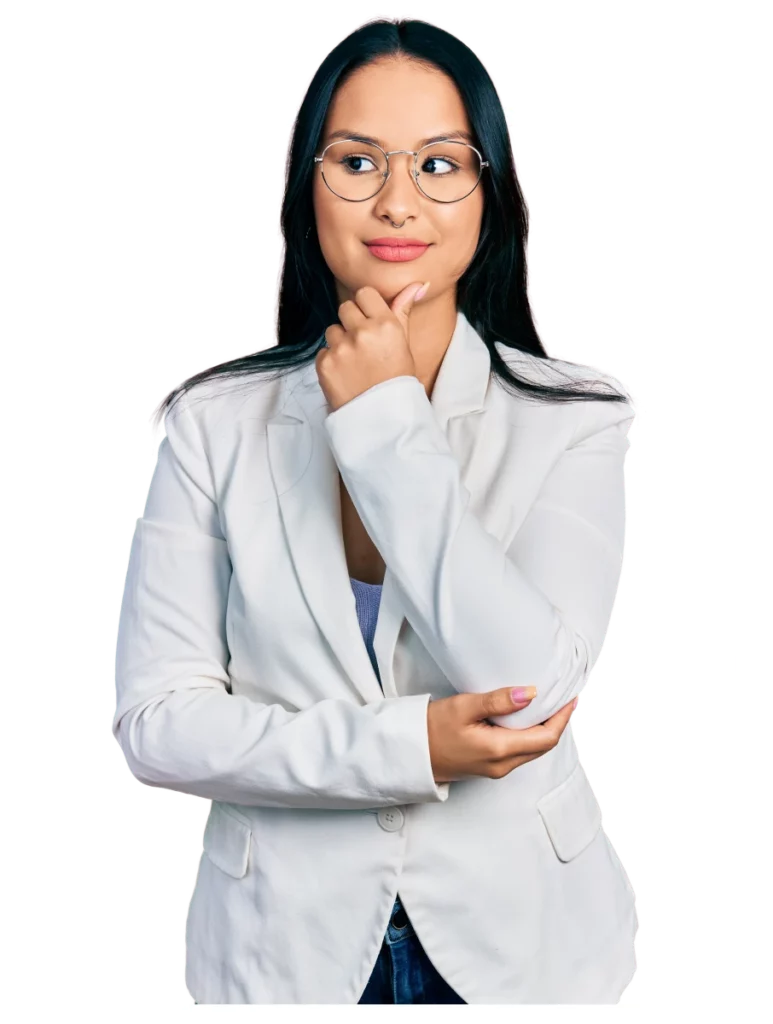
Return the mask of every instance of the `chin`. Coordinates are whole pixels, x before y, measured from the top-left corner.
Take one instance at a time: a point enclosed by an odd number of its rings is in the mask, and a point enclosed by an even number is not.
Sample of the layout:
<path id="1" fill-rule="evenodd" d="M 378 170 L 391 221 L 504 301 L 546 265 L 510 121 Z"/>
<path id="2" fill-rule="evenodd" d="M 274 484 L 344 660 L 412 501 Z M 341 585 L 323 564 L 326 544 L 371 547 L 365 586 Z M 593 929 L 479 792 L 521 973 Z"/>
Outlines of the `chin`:
<path id="1" fill-rule="evenodd" d="M 362 283 L 370 283 L 381 292 L 396 294 L 410 283 L 419 280 L 425 280 L 430 277 L 429 271 L 422 276 L 422 271 L 410 263 L 400 266 L 396 264 L 386 264 L 384 270 L 374 273 L 371 269 L 370 274 L 372 281 L 365 281 Z"/>

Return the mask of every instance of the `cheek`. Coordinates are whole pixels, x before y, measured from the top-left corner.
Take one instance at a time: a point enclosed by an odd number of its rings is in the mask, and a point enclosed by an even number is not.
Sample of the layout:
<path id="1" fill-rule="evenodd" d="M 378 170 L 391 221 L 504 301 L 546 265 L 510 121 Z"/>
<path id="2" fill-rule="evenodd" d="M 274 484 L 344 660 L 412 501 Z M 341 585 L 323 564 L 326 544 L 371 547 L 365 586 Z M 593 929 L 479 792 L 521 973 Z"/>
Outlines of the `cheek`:
<path id="1" fill-rule="evenodd" d="M 357 204 L 348 204 L 332 195 L 323 183 L 315 182 L 313 199 L 315 216 L 320 246 L 324 257 L 333 272 L 346 266 L 352 259 L 359 236 L 357 212 L 347 208 Z"/>
<path id="2" fill-rule="evenodd" d="M 335 216 L 331 201 L 334 198 L 323 185 L 316 184 L 314 191 L 314 211 L 318 234 L 321 241 L 334 234 Z"/>
<path id="3" fill-rule="evenodd" d="M 477 246 L 481 227 L 481 214 L 471 210 L 471 215 L 458 219 L 450 225 L 444 235 L 443 245 L 438 254 L 445 262 L 445 268 L 452 279 L 458 279 L 464 272 L 472 260 Z"/>

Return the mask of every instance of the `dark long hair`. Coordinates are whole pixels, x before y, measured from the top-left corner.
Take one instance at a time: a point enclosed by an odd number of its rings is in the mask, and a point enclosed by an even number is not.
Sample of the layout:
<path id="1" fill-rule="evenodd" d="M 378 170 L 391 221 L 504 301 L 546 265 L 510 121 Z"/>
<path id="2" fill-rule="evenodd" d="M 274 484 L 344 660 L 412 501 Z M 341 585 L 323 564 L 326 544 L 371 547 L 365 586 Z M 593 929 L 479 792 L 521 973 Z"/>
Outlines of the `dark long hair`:
<path id="1" fill-rule="evenodd" d="M 422 20 L 377 19 L 366 23 L 342 40 L 325 58 L 312 79 L 294 123 L 280 219 L 285 248 L 276 321 L 277 345 L 209 368 L 190 377 L 167 395 L 155 412 L 156 424 L 176 399 L 199 383 L 217 378 L 248 378 L 274 371 L 276 377 L 315 360 L 328 326 L 338 322 L 338 302 L 333 276 L 324 259 L 317 237 L 312 197 L 314 162 L 329 105 L 336 91 L 355 70 L 383 58 L 405 58 L 447 74 L 456 84 L 469 117 L 476 146 L 490 163 L 479 184 L 484 190 L 484 207 L 478 244 L 472 260 L 457 282 L 457 305 L 489 348 L 492 374 L 512 393 L 540 402 L 589 401 L 625 401 L 629 396 L 616 390 L 608 381 L 582 379 L 559 368 L 578 365 L 547 356 L 534 324 L 527 293 L 528 209 L 517 178 L 504 111 L 491 78 L 473 51 L 451 34 Z M 528 364 L 539 367 L 543 382 L 515 374 L 493 343 L 537 357 Z M 543 370 L 555 378 L 549 383 Z"/>

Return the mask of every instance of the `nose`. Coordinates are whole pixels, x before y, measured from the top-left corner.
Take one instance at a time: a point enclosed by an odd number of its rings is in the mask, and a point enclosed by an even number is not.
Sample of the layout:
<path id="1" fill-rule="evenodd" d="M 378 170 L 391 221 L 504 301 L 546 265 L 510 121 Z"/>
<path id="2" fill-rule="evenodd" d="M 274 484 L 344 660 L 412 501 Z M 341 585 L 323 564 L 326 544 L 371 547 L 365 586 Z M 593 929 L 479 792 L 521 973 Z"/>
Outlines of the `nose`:
<path id="1" fill-rule="evenodd" d="M 389 152 L 389 173 L 384 185 L 375 197 L 377 215 L 386 214 L 393 223 L 404 223 L 411 214 L 415 215 L 421 195 L 414 178 L 414 154 L 410 151 L 402 151 Z"/>
<path id="2" fill-rule="evenodd" d="M 405 176 L 406 172 L 408 177 L 411 181 L 415 181 L 414 176 L 414 158 L 415 154 L 411 151 L 400 150 L 398 151 L 391 151 L 387 154 L 389 158 L 388 168 L 389 174 L 387 180 L 387 185 L 395 176 L 401 179 Z M 399 155 L 404 155 L 404 161 L 396 159 Z"/>

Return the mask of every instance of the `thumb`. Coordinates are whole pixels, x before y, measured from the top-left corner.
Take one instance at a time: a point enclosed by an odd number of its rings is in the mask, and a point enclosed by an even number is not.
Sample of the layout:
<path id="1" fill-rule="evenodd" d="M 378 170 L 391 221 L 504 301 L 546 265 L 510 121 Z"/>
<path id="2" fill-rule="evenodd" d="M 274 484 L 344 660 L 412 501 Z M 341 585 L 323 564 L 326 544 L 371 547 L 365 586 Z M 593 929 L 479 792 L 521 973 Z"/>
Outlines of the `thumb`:
<path id="1" fill-rule="evenodd" d="M 430 282 L 428 281 L 423 284 L 419 282 L 414 282 L 405 287 L 392 301 L 389 309 L 395 314 L 402 324 L 407 338 L 408 334 L 408 322 L 410 314 L 416 301 L 425 294 Z"/>
<path id="2" fill-rule="evenodd" d="M 532 686 L 514 688 L 509 686 L 482 693 L 468 695 L 473 698 L 471 705 L 473 720 L 481 720 L 495 716 L 507 715 L 515 710 L 524 709 L 536 696 L 536 687 Z"/>

